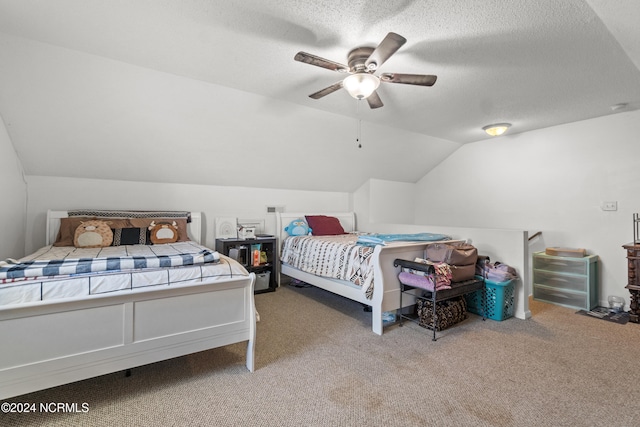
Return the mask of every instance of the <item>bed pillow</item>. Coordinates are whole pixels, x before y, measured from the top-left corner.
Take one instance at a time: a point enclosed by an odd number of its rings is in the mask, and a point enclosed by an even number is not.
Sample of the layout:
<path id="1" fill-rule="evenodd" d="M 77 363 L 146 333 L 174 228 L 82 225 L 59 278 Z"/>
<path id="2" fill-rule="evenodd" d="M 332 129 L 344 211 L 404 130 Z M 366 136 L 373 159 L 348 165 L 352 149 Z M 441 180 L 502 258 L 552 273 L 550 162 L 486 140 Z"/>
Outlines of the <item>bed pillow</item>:
<path id="1" fill-rule="evenodd" d="M 153 220 L 148 228 L 150 232 L 150 239 L 153 244 L 160 244 L 173 243 L 178 240 L 178 230 L 176 221 L 168 222 L 161 222 L 157 223 Z"/>
<path id="2" fill-rule="evenodd" d="M 305 236 L 310 234 L 311 230 L 309 226 L 305 220 L 301 218 L 298 218 L 290 222 L 290 224 L 283 229 L 288 233 L 289 236 Z"/>
<path id="3" fill-rule="evenodd" d="M 346 234 L 342 226 L 339 221 L 336 217 L 321 215 L 315 215 L 313 216 L 305 216 L 307 222 L 312 230 L 312 234 L 315 236 L 332 235 L 337 235 Z"/>
<path id="4" fill-rule="evenodd" d="M 60 227 L 55 241 L 52 246 L 74 246 L 74 238 L 75 232 L 80 223 L 92 220 L 99 220 L 108 221 L 110 228 L 124 228 L 131 227 L 131 225 L 127 219 L 115 219 L 91 217 L 69 217 L 60 219 Z"/>
<path id="5" fill-rule="evenodd" d="M 167 223 L 171 224 L 175 222 L 178 232 L 177 240 L 176 241 L 180 242 L 189 241 L 187 230 L 187 218 L 130 218 L 128 219 L 132 227 L 139 227 L 147 229 L 150 227 L 152 222 L 155 222 L 155 224 L 162 223 Z"/>
<path id="6" fill-rule="evenodd" d="M 110 228 L 109 223 L 101 220 L 82 221 L 76 229 L 74 235 L 74 246 L 80 248 L 93 248 L 110 246 L 113 240 L 113 233 Z"/>
<path id="7" fill-rule="evenodd" d="M 150 240 L 148 238 L 148 230 L 145 228 L 137 228 L 130 227 L 126 228 L 120 228 L 112 229 L 113 235 L 113 239 L 112 246 L 131 245 L 145 245 L 150 243 Z"/>

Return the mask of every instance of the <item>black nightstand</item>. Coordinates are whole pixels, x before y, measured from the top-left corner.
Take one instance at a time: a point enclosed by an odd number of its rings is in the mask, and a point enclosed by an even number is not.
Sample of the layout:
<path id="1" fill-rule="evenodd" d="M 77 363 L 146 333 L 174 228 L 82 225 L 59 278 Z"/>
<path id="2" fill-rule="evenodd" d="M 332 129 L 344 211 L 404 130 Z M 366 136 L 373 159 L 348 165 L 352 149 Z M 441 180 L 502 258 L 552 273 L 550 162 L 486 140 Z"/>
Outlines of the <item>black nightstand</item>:
<path id="1" fill-rule="evenodd" d="M 234 258 L 249 271 L 256 274 L 256 278 L 255 293 L 274 292 L 277 287 L 277 274 L 278 256 L 276 238 L 265 238 L 241 239 L 234 238 L 222 239 L 216 239 L 216 251 L 227 256 Z M 257 259 L 255 264 L 253 251 L 257 249 L 264 254 L 261 259 Z"/>

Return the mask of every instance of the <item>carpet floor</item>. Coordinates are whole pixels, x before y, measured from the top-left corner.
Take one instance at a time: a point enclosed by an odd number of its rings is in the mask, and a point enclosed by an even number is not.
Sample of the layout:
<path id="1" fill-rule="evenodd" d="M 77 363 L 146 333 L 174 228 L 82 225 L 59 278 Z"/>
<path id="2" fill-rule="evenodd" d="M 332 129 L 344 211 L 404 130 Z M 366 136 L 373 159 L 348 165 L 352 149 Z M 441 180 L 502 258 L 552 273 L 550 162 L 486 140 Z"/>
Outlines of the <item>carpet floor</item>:
<path id="1" fill-rule="evenodd" d="M 524 320 L 512 318 L 501 321 L 485 320 L 472 314 L 464 321 L 439 333 L 437 342 L 431 341 L 431 332 L 413 323 L 387 326 L 382 337 L 371 332 L 371 313 L 364 312 L 361 305 L 313 287 L 282 286 L 276 292 L 256 295 L 256 304 L 261 319 L 257 326 L 256 372 L 248 372 L 244 364 L 245 344 L 236 344 L 132 369 L 131 377 L 118 372 L 14 398 L 7 402 L 76 404 L 80 411 L 71 413 L 61 411 L 0 414 L 0 426 L 342 426 L 353 425 L 384 426 L 640 426 L 638 366 L 640 354 L 640 325 L 632 323 L 622 325 L 576 314 L 577 310 L 531 301 L 532 319 Z"/>

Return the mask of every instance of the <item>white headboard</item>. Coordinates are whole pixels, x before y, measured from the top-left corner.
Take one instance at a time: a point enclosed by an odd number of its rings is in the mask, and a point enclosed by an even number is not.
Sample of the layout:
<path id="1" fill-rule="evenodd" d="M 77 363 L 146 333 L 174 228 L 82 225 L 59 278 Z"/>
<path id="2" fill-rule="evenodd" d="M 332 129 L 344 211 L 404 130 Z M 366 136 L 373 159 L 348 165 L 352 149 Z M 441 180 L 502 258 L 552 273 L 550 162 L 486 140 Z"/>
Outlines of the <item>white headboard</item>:
<path id="1" fill-rule="evenodd" d="M 48 210 L 47 214 L 46 233 L 46 246 L 54 243 L 60 227 L 60 219 L 69 217 L 67 211 L 60 211 Z M 191 222 L 187 224 L 187 230 L 189 238 L 195 242 L 200 243 L 202 237 L 201 218 L 201 212 L 191 212 Z"/>
<path id="2" fill-rule="evenodd" d="M 336 217 L 340 222 L 345 232 L 349 232 L 356 231 L 356 221 L 354 212 L 328 213 L 295 213 L 286 212 L 282 213 L 276 213 L 276 236 L 280 244 L 289 234 L 283 229 L 292 221 L 299 218 L 303 218 L 307 215 L 323 215 Z"/>

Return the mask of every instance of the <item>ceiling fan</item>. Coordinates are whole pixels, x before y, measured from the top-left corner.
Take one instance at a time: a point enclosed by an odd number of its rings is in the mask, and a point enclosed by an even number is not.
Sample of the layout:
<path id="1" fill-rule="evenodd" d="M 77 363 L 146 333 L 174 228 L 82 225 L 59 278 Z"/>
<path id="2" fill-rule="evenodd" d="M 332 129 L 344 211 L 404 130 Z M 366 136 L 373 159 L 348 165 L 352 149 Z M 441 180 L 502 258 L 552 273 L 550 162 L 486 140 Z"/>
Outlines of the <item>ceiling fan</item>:
<path id="1" fill-rule="evenodd" d="M 373 73 L 406 42 L 405 38 L 391 31 L 375 49 L 370 47 L 357 47 L 351 50 L 348 55 L 348 66 L 313 55 L 302 51 L 297 53 L 294 58 L 297 61 L 325 68 L 336 72 L 349 74 L 346 78 L 308 96 L 313 99 L 319 99 L 342 88 L 346 89 L 352 97 L 360 100 L 366 98 L 371 109 L 382 107 L 383 103 L 376 91 L 381 82 L 426 86 L 431 86 L 436 83 L 437 76 L 433 75 L 390 73 L 384 73 L 378 76 Z"/>

